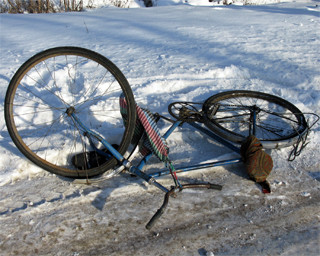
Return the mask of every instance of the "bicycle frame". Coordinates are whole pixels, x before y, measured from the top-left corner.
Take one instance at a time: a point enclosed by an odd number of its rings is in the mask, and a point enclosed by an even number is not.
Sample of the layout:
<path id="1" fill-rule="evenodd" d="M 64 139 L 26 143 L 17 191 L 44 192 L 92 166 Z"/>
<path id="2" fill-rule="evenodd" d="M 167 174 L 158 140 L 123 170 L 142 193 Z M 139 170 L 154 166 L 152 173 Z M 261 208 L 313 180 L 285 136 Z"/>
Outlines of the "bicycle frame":
<path id="1" fill-rule="evenodd" d="M 86 127 L 78 118 L 75 113 L 72 113 L 71 116 L 84 132 L 94 137 L 102 143 L 121 164 L 120 167 L 113 171 L 110 175 L 114 175 L 120 172 L 125 169 L 131 173 L 141 178 L 150 184 L 155 186 L 167 194 L 170 190 L 165 187 L 157 182 L 155 178 L 166 175 L 170 174 L 170 171 L 167 169 L 156 172 L 151 174 L 147 174 L 144 172 L 142 170 L 150 158 L 152 157 L 153 153 L 150 153 L 143 158 L 137 166 L 132 166 L 130 162 L 113 147 L 109 142 L 104 139 L 98 134 Z M 188 172 L 200 169 L 226 165 L 231 164 L 242 162 L 241 157 L 227 160 L 216 161 L 203 164 L 199 164 L 190 166 L 179 167 L 176 169 L 176 173 L 184 172 Z M 205 128 L 194 122 L 188 124 L 197 130 L 205 134 L 214 140 L 218 142 L 227 147 L 236 153 L 240 154 L 240 149 L 228 141 L 220 137 L 209 130 Z M 171 135 L 176 128 L 183 123 L 180 121 L 175 121 L 169 128 L 163 136 L 166 139 Z"/>
<path id="2" fill-rule="evenodd" d="M 157 182 L 155 178 L 172 173 L 168 169 L 150 174 L 141 171 L 153 154 L 152 152 L 142 158 L 139 164 L 136 166 L 131 165 L 131 162 L 122 155 L 107 141 L 98 134 L 86 127 L 78 118 L 72 110 L 69 114 L 84 132 L 94 137 L 102 143 L 121 164 L 118 168 L 112 171 L 107 177 L 109 177 L 119 173 L 125 169 L 130 173 L 144 180 L 149 184 L 157 187 L 165 193 L 164 201 L 161 207 L 157 211 L 146 225 L 146 229 L 151 229 L 155 223 L 163 214 L 168 204 L 169 197 L 175 194 L 176 190 L 180 191 L 186 188 L 203 188 L 221 190 L 223 186 L 209 183 L 187 184 L 182 185 L 178 182 L 176 176 L 174 179 L 176 186 L 172 186 L 170 190 L 158 182 Z M 176 169 L 174 174 L 182 172 L 188 172 L 204 168 L 209 168 L 242 162 L 241 157 L 227 160 L 217 161 L 208 163 L 182 167 Z M 189 125 L 227 147 L 240 155 L 240 149 L 228 141 L 222 138 L 205 128 L 194 122 L 188 124 Z M 170 136 L 175 129 L 183 123 L 180 121 L 175 121 L 163 136 L 166 140 Z M 254 131 L 255 126 L 250 129 Z"/>

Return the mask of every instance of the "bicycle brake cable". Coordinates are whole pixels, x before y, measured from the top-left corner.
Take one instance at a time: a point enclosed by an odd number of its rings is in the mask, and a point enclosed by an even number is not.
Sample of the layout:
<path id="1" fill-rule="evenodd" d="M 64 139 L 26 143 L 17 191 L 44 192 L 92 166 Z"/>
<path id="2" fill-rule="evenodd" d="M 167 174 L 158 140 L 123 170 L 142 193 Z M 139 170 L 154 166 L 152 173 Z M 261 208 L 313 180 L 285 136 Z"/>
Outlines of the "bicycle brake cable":
<path id="1" fill-rule="evenodd" d="M 309 114 L 315 116 L 316 116 L 316 120 L 310 125 L 307 124 L 307 130 L 304 134 L 300 135 L 297 141 L 293 146 L 293 148 L 288 157 L 288 161 L 294 161 L 296 157 L 300 155 L 302 151 L 309 143 L 308 141 L 307 143 L 307 139 L 311 129 L 319 120 L 320 119 L 319 115 L 318 115 L 314 113 L 304 113 L 304 115 Z"/>

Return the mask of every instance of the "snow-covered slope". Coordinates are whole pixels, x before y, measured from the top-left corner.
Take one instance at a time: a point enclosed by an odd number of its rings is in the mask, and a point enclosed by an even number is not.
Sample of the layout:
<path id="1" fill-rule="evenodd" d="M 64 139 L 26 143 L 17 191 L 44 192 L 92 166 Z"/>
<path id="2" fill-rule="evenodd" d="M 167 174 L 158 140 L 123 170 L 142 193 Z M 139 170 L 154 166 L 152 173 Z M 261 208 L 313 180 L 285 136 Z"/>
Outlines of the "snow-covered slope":
<path id="1" fill-rule="evenodd" d="M 168 210 L 152 232 L 146 231 L 144 225 L 162 203 L 163 194 L 141 181 L 126 174 L 95 185 L 84 185 L 47 173 L 26 160 L 13 144 L 7 132 L 3 114 L 0 118 L 0 215 L 0 255 L 219 255 L 319 255 L 319 181 L 320 177 L 319 124 L 314 126 L 308 146 L 294 162 L 286 161 L 290 148 L 271 152 L 275 165 L 269 178 L 272 188 L 271 195 L 263 195 L 258 187 L 247 179 L 242 165 L 235 165 L 224 168 L 214 168 L 181 175 L 182 182 L 202 181 L 218 183 L 224 186 L 222 192 L 198 191 L 185 191 L 170 201 Z M 85 47 L 103 54 L 114 62 L 126 76 L 131 85 L 137 104 L 168 116 L 167 105 L 174 101 L 201 101 L 218 92 L 234 89 L 245 89 L 261 91 L 282 97 L 296 105 L 304 112 L 314 112 L 320 115 L 320 66 L 319 1 L 296 2 L 254 6 L 224 5 L 194 6 L 176 1 L 177 5 L 127 9 L 104 8 L 78 13 L 23 15 L 0 14 L 1 51 L 0 74 L 0 108 L 2 112 L 5 92 L 10 79 L 22 63 L 38 52 L 51 47 L 69 45 Z M 229 151 L 192 130 L 180 128 L 168 139 L 171 157 L 175 165 L 202 162 L 211 159 L 229 157 Z M 148 164 L 148 172 L 163 167 L 155 158 Z M 161 178 L 163 184 L 170 185 L 170 178 Z M 161 131 L 165 130 L 166 124 L 160 123 Z"/>

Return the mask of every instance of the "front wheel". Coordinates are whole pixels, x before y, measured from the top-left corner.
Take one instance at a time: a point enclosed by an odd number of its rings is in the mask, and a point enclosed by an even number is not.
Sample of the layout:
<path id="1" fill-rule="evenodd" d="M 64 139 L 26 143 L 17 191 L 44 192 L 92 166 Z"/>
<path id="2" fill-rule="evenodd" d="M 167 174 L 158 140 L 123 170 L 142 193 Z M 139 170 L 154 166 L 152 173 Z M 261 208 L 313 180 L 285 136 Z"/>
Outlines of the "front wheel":
<path id="1" fill-rule="evenodd" d="M 117 67 L 110 60 L 99 54 L 89 50 L 77 47 L 58 47 L 41 52 L 32 57 L 21 66 L 12 79 L 7 90 L 5 101 L 5 118 L 8 131 L 17 148 L 30 160 L 37 165 L 48 171 L 62 176 L 83 178 L 98 175 L 114 167 L 117 163 L 115 158 L 111 157 L 105 161 L 100 161 L 101 156 L 92 158 L 98 163 L 86 163 L 84 168 L 78 169 L 72 161 L 75 155 L 86 155 L 90 148 L 90 142 L 87 136 L 81 130 L 69 113 L 71 109 L 86 126 L 101 136 L 110 143 L 119 145 L 118 150 L 121 154 L 125 153 L 130 143 L 133 134 L 136 116 L 134 98 L 130 87 L 125 77 Z M 127 103 L 127 120 L 124 125 L 120 111 L 119 98 L 122 93 Z"/>
<path id="2" fill-rule="evenodd" d="M 237 143 L 243 142 L 246 137 L 253 133 L 262 143 L 265 148 L 277 148 L 286 147 L 292 145 L 308 130 L 308 126 L 304 116 L 299 109 L 289 102 L 279 97 L 264 93 L 252 91 L 237 90 L 235 91 L 229 91 L 217 94 L 207 99 L 203 105 L 204 120 L 207 127 L 222 137 L 230 141 Z"/>

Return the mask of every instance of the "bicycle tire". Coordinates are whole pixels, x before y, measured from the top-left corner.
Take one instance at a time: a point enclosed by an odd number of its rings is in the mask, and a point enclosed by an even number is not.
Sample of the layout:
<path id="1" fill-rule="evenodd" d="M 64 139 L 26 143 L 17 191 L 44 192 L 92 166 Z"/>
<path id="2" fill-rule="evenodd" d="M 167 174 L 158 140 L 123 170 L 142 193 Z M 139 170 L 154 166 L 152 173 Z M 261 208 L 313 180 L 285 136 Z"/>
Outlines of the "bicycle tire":
<path id="1" fill-rule="evenodd" d="M 254 91 L 237 90 L 224 92 L 214 95 L 207 99 L 203 105 L 204 121 L 205 125 L 211 130 L 220 136 L 232 142 L 238 143 L 242 143 L 249 134 L 249 128 L 251 124 L 250 117 L 249 108 L 257 106 L 258 111 L 256 121 L 256 137 L 260 140 L 264 147 L 270 149 L 287 147 L 296 143 L 301 136 L 308 130 L 308 125 L 302 112 L 295 106 L 291 103 L 279 97 L 273 95 Z"/>
<path id="2" fill-rule="evenodd" d="M 88 138 L 82 133 L 74 120 L 68 115 L 67 110 L 73 107 L 78 116 L 89 128 L 100 135 L 111 144 L 119 145 L 118 151 L 123 155 L 127 150 L 133 135 L 136 117 L 134 98 L 129 83 L 118 67 L 105 57 L 93 51 L 78 47 L 58 47 L 43 51 L 30 58 L 20 67 L 11 80 L 6 93 L 4 110 L 7 129 L 14 143 L 24 156 L 40 167 L 52 173 L 66 177 L 87 178 L 101 174 L 113 168 L 118 163 L 115 158 L 111 157 L 97 166 L 78 169 L 73 165 L 71 160 L 74 155 L 81 153 L 87 154 L 90 144 Z M 120 112 L 119 99 L 120 94 L 123 94 L 127 103 L 127 119 L 124 125 Z"/>

